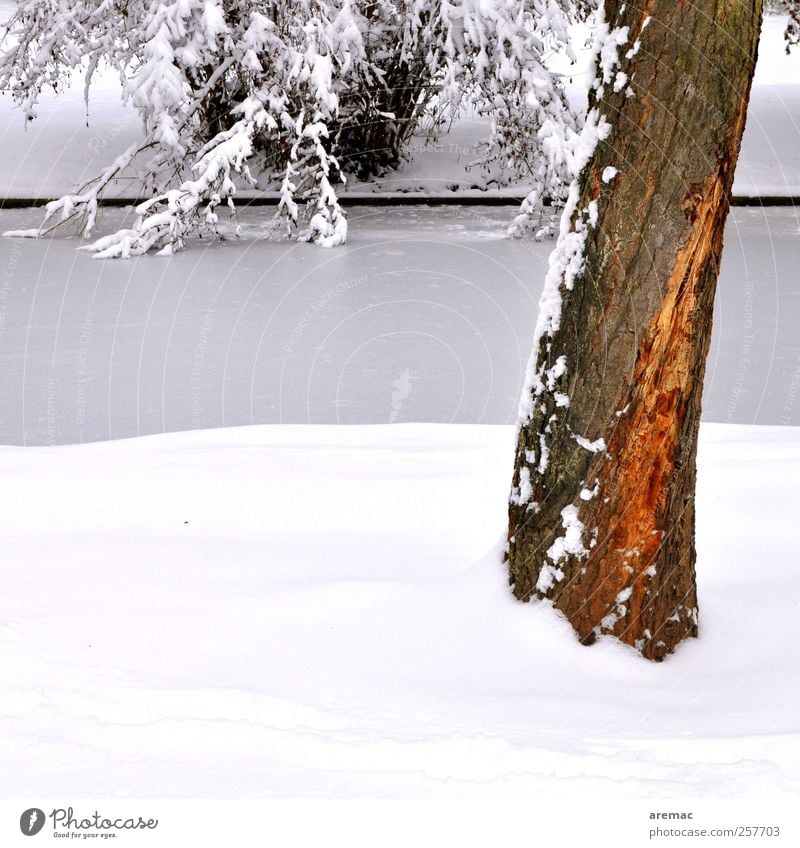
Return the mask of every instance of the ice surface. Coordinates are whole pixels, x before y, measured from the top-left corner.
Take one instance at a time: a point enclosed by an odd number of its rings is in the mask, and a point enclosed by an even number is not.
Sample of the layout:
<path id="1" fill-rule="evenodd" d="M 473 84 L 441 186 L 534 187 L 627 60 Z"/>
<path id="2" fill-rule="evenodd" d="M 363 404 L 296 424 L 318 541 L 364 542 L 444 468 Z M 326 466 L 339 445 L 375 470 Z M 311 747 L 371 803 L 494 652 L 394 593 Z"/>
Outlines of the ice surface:
<path id="1" fill-rule="evenodd" d="M 249 210 L 242 213 L 243 237 L 237 241 L 196 243 L 175 257 L 99 262 L 77 251 L 78 239 L 0 240 L 0 443 L 57 444 L 204 427 L 257 423 L 374 423 L 403 422 L 510 423 L 515 421 L 526 362 L 531 348 L 538 299 L 552 244 L 504 239 L 507 209 L 482 207 L 351 209 L 351 243 L 331 251 L 292 242 L 255 240 L 270 210 Z M 800 255 L 800 219 L 793 209 L 734 209 L 729 220 L 704 401 L 706 421 L 800 424 L 800 287 L 796 286 Z M 0 211 L 0 228 L 33 224 L 38 211 Z M 122 223 L 121 210 L 106 210 L 100 225 L 108 230 Z"/>

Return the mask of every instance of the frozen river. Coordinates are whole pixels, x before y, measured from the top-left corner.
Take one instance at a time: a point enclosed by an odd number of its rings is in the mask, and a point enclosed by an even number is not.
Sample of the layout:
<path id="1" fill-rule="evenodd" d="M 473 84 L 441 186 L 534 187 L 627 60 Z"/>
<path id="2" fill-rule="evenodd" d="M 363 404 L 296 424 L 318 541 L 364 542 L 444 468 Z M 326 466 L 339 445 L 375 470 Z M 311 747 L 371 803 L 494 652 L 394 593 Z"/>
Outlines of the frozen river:
<path id="1" fill-rule="evenodd" d="M 76 250 L 78 240 L 62 237 L 46 241 L 0 240 L 0 443 L 42 445 L 120 438 L 156 432 L 258 423 L 368 423 L 409 422 L 508 423 L 514 420 L 548 254 L 553 245 L 506 240 L 502 235 L 513 209 L 481 207 L 351 208 L 350 243 L 334 250 L 257 238 L 269 209 L 244 210 L 242 239 L 199 243 L 173 258 L 146 257 L 127 261 L 97 261 Z M 728 228 L 704 405 L 706 421 L 800 425 L 800 231 L 797 212 L 791 208 L 733 209 Z M 0 230 L 37 225 L 41 210 L 0 210 Z M 122 211 L 106 210 L 103 231 L 120 223 Z"/>

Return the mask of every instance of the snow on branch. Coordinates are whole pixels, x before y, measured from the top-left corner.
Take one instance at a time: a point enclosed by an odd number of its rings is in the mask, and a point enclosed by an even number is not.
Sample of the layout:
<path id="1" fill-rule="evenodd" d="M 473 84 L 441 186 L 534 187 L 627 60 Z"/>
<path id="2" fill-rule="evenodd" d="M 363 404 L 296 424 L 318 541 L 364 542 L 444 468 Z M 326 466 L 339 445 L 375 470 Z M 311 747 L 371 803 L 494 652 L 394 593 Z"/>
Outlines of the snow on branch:
<path id="1" fill-rule="evenodd" d="M 786 43 L 786 53 L 789 54 L 792 48 L 800 44 L 800 2 L 797 0 L 787 0 L 786 4 L 786 10 L 789 16 L 786 29 L 784 33 L 784 39 Z"/>
<path id="2" fill-rule="evenodd" d="M 135 163 L 147 201 L 139 205 L 137 224 L 88 246 L 99 257 L 121 257 L 150 252 L 169 253 L 182 248 L 190 232 L 217 226 L 216 208 L 223 202 L 233 206 L 237 188 L 255 185 L 252 172 L 280 184 L 279 216 L 296 236 L 329 247 L 346 241 L 347 223 L 336 192 L 348 173 L 377 174 L 399 165 L 412 133 L 423 123 L 439 126 L 456 115 L 465 101 L 493 122 L 479 166 L 499 165 L 509 175 L 528 179 L 535 185 L 513 226 L 514 234 L 540 229 L 544 204 L 566 202 L 571 149 L 580 125 L 570 109 L 561 79 L 548 68 L 548 56 L 555 51 L 570 54 L 568 23 L 585 14 L 586 0 L 228 0 L 70 0 L 19 0 L 4 34 L 0 51 L 0 90 L 11 92 L 27 119 L 33 119 L 42 89 L 60 90 L 76 73 L 83 73 L 87 108 L 92 80 L 99 66 L 113 68 L 122 80 L 122 97 L 137 110 L 144 128 L 144 141 L 128 150 L 85 187 L 48 205 L 42 226 L 27 235 L 45 235 L 55 226 L 79 220 L 83 236 L 92 235 L 102 194 Z"/>

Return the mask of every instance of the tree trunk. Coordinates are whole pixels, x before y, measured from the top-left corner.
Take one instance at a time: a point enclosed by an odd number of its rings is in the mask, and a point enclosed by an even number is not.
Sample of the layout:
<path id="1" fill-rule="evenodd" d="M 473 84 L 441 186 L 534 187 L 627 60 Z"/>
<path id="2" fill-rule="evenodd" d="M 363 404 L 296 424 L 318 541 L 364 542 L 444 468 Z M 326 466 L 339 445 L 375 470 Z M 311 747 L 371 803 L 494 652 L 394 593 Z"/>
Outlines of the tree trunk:
<path id="1" fill-rule="evenodd" d="M 648 659 L 661 660 L 685 637 L 697 635 L 694 530 L 695 459 L 704 368 L 710 340 L 714 297 L 734 169 L 743 132 L 761 20 L 761 0 L 608 0 L 600 30 L 604 35 L 585 133 L 599 139 L 576 184 L 551 264 L 523 401 L 510 508 L 508 557 L 513 590 L 518 599 L 547 598 L 567 617 L 585 645 L 606 632 L 636 647 Z"/>

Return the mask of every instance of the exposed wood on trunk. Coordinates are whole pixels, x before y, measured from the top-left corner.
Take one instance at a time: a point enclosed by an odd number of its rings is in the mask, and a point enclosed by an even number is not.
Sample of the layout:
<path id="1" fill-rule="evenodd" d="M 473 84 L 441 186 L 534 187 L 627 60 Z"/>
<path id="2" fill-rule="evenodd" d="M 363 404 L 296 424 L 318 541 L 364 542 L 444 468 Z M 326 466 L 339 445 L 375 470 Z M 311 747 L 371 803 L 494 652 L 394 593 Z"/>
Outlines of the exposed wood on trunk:
<path id="1" fill-rule="evenodd" d="M 544 596 L 566 615 L 585 644 L 607 632 L 638 648 L 648 658 L 661 659 L 685 637 L 697 634 L 694 532 L 695 458 L 704 367 L 709 347 L 714 297 L 734 170 L 744 126 L 761 18 L 761 0 L 649 1 L 644 8 L 612 0 L 604 5 L 610 27 L 629 27 L 629 41 L 618 51 L 628 83 L 615 92 L 609 84 L 593 101 L 613 126 L 582 175 L 577 217 L 595 201 L 598 221 L 587 236 L 584 267 L 572 291 L 564 290 L 560 328 L 540 343 L 539 362 L 551 366 L 565 356 L 566 368 L 553 385 L 536 394 L 532 419 L 521 428 L 513 484 L 518 494 L 530 479 L 531 496 L 511 498 L 509 533 L 509 563 L 514 592 L 521 600 Z M 603 439 L 604 450 L 588 450 L 585 445 Z M 607 166 L 619 171 L 613 178 L 602 180 Z M 546 467 L 540 472 L 544 444 L 548 452 Z"/>

